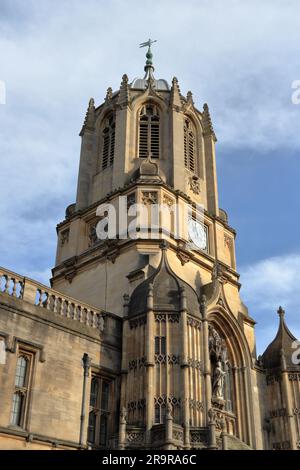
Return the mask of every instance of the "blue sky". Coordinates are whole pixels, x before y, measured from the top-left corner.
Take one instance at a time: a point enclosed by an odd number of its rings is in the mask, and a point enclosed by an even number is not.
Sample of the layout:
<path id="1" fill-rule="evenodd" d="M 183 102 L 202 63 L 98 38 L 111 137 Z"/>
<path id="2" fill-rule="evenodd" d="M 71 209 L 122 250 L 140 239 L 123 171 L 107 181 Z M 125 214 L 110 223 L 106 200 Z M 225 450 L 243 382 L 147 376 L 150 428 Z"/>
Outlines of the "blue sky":
<path id="1" fill-rule="evenodd" d="M 299 297 L 300 249 L 299 194 L 300 106 L 292 103 L 292 81 L 300 79 L 299 26 L 300 4 L 298 0 L 277 1 L 273 0 L 209 0 L 113 1 L 95 0 L 78 1 L 36 0 L 0 0 L 0 79 L 6 83 L 6 105 L 0 105 L 0 192 L 0 264 L 17 272 L 46 282 L 54 263 L 56 244 L 56 223 L 64 218 L 64 209 L 75 197 L 80 146 L 79 134 L 89 98 L 93 96 L 97 104 L 103 101 L 107 87 L 118 89 L 123 72 L 131 79 L 143 73 L 144 53 L 137 45 L 151 36 L 159 41 L 153 50 L 156 76 L 170 80 L 177 75 L 182 93 L 192 90 L 196 104 L 201 109 L 204 102 L 209 104 L 217 137 L 217 159 L 220 199 L 220 206 L 228 211 L 230 224 L 237 230 L 237 260 L 243 286 L 240 292 L 256 322 L 258 349 L 260 353 L 276 332 L 278 319 L 275 311 L 280 303 L 286 308 L 289 327 L 300 338 L 300 301 Z"/>

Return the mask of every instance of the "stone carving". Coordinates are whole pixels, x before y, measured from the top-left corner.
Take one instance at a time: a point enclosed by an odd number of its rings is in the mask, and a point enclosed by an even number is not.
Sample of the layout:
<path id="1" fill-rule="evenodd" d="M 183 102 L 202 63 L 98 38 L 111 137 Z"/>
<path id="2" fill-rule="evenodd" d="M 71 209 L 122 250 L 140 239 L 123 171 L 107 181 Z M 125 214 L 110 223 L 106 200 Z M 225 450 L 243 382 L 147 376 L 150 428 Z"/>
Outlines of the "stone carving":
<path id="1" fill-rule="evenodd" d="M 231 237 L 226 234 L 224 234 L 224 246 L 228 247 L 230 250 L 232 247 L 233 241 L 232 237 Z"/>
<path id="2" fill-rule="evenodd" d="M 88 234 L 89 240 L 89 247 L 91 247 L 97 244 L 100 240 L 99 240 L 96 232 L 96 228 L 97 222 L 95 222 L 89 226 L 89 236 Z"/>
<path id="3" fill-rule="evenodd" d="M 226 374 L 227 373 L 223 370 L 221 361 L 218 361 L 216 366 L 214 370 L 212 386 L 213 390 L 213 397 L 220 399 L 224 399 L 224 379 Z"/>
<path id="4" fill-rule="evenodd" d="M 196 176 L 193 176 L 189 177 L 189 184 L 190 188 L 193 192 L 195 194 L 200 194 L 200 182 L 198 177 Z"/>
<path id="5" fill-rule="evenodd" d="M 155 321 L 158 322 L 165 322 L 167 321 L 173 323 L 178 323 L 179 321 L 179 314 L 172 314 L 156 313 L 155 316 Z"/>
<path id="6" fill-rule="evenodd" d="M 195 328 L 200 330 L 201 328 L 201 321 L 195 319 L 189 316 L 187 318 L 187 325 L 188 325 Z"/>
<path id="7" fill-rule="evenodd" d="M 225 340 L 221 338 L 219 334 L 212 325 L 209 325 L 209 348 L 210 356 L 213 356 L 218 360 L 225 362 L 227 361 L 227 350 Z"/>
<path id="8" fill-rule="evenodd" d="M 143 442 L 144 438 L 144 433 L 140 431 L 129 431 L 127 434 L 126 439 L 128 443 L 135 444 L 140 444 Z"/>
<path id="9" fill-rule="evenodd" d="M 300 373 L 289 373 L 288 376 L 289 380 L 292 381 L 300 381 Z"/>
<path id="10" fill-rule="evenodd" d="M 216 420 L 216 413 L 211 407 L 208 411 L 208 422 L 210 425 L 215 424 Z"/>
<path id="11" fill-rule="evenodd" d="M 136 370 L 138 367 L 139 369 L 145 366 L 146 361 L 146 357 L 142 356 L 144 357 L 142 357 L 138 359 L 134 359 L 130 361 L 129 362 L 129 370 Z"/>
<path id="12" fill-rule="evenodd" d="M 173 407 L 180 407 L 181 405 L 181 398 L 178 398 L 171 395 L 167 397 L 165 396 L 167 395 L 161 395 L 163 396 L 154 397 L 154 404 L 157 405 L 162 405 L 166 406 L 169 402 Z"/>
<path id="13" fill-rule="evenodd" d="M 183 441 L 183 431 L 179 430 L 173 429 L 173 439 L 174 439 L 181 442 Z"/>
<path id="14" fill-rule="evenodd" d="M 202 369 L 201 361 L 191 358 L 188 358 L 188 365 L 193 368 L 200 370 Z"/>
<path id="15" fill-rule="evenodd" d="M 172 420 L 173 418 L 173 409 L 171 404 L 169 402 L 167 405 L 166 419 L 168 420 L 168 419 Z"/>
<path id="16" fill-rule="evenodd" d="M 69 242 L 69 236 L 70 230 L 68 229 L 64 230 L 63 230 L 60 235 L 60 240 L 61 246 L 63 246 L 67 243 Z"/>
<path id="17" fill-rule="evenodd" d="M 167 355 L 167 356 L 163 354 L 155 354 L 155 363 L 162 364 L 166 364 L 166 362 L 169 364 L 173 365 L 175 364 L 179 364 L 180 360 L 180 356 L 176 355 Z"/>
<path id="18" fill-rule="evenodd" d="M 123 407 L 120 413 L 120 424 L 125 424 L 126 426 L 127 420 L 127 412 L 126 407 Z"/>
<path id="19" fill-rule="evenodd" d="M 227 280 L 225 276 L 225 270 L 222 265 L 218 262 L 215 262 L 212 273 L 212 281 L 216 281 L 217 280 L 222 283 L 225 283 Z"/>
<path id="20" fill-rule="evenodd" d="M 180 250 L 178 250 L 176 254 L 181 263 L 182 267 L 183 266 L 188 262 L 190 261 L 190 259 L 189 255 L 185 253 Z"/>
<path id="21" fill-rule="evenodd" d="M 201 411 L 203 411 L 204 407 L 203 408 L 203 403 L 201 401 L 190 398 L 189 403 L 190 408 L 194 410 Z"/>
<path id="22" fill-rule="evenodd" d="M 163 198 L 163 204 L 167 206 L 169 208 L 171 208 L 173 206 L 174 202 L 174 200 L 168 196 L 166 195 L 164 195 Z"/>
<path id="23" fill-rule="evenodd" d="M 133 411 L 139 409 L 144 409 L 146 406 L 146 401 L 144 398 L 136 401 L 129 402 L 127 406 L 128 411 Z"/>
<path id="24" fill-rule="evenodd" d="M 136 197 L 135 193 L 130 193 L 132 194 L 127 195 L 127 210 L 133 205 L 136 203 Z"/>
<path id="25" fill-rule="evenodd" d="M 142 200 L 143 204 L 148 205 L 156 204 L 158 203 L 158 199 L 157 192 L 143 191 L 142 194 Z"/>
<path id="26" fill-rule="evenodd" d="M 106 96 L 105 99 L 106 102 L 110 101 L 112 98 L 112 89 L 110 86 L 107 90 Z"/>

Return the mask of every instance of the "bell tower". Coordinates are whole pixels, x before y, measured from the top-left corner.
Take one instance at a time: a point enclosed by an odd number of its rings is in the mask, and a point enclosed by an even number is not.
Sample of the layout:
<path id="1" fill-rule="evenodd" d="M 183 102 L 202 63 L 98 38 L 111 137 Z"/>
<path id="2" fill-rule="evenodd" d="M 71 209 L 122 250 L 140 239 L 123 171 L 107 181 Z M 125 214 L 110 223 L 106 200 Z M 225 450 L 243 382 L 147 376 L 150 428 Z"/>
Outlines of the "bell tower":
<path id="1" fill-rule="evenodd" d="M 98 106 L 90 100 L 80 135 L 82 140 L 76 202 L 67 208 L 65 220 L 57 226 L 58 240 L 56 264 L 53 270 L 52 286 L 57 290 L 96 306 L 123 319 L 123 338 L 119 441 L 120 448 L 129 448 L 138 444 L 146 447 L 157 446 L 166 449 L 238 446 L 262 447 L 262 437 L 254 426 L 254 415 L 260 416 L 258 395 L 253 397 L 253 384 L 257 379 L 254 367 L 256 357 L 253 321 L 239 295 L 240 286 L 235 257 L 235 230 L 229 225 L 227 213 L 219 208 L 215 150 L 216 138 L 208 105 L 198 111 L 190 91 L 185 96 L 181 93 L 177 78 L 172 78 L 171 85 L 164 79 L 156 79 L 150 40 L 143 44 L 147 47 L 144 77 L 131 80 L 123 74 L 120 88 L 115 92 L 108 88 L 104 102 Z M 105 210 L 99 213 L 99 206 L 114 208 L 117 229 L 114 237 L 98 238 L 98 224 L 106 217 Z M 134 211 L 139 205 L 150 224 L 145 227 Z M 131 237 L 127 229 L 134 220 L 139 228 L 135 237 Z M 163 207 L 156 220 L 152 212 L 155 206 Z M 126 217 L 125 231 L 120 219 L 125 213 Z"/>

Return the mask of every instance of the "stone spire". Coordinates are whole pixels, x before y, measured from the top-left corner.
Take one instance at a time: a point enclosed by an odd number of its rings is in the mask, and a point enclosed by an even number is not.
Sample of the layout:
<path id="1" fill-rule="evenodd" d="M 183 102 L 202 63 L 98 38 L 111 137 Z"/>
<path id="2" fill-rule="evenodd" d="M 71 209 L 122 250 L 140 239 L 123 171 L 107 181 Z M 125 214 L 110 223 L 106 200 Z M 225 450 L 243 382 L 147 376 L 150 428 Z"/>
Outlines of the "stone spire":
<path id="1" fill-rule="evenodd" d="M 82 136 L 86 130 L 94 131 L 95 121 L 95 106 L 94 99 L 92 98 L 90 98 L 87 111 L 86 114 L 83 126 L 80 133 L 80 136 Z"/>
<path id="2" fill-rule="evenodd" d="M 129 90 L 128 77 L 125 73 L 122 77 L 122 81 L 121 83 L 119 95 L 118 100 L 118 105 L 120 105 L 122 107 L 126 107 L 129 103 L 129 97 L 130 99 Z"/>
<path id="3" fill-rule="evenodd" d="M 207 103 L 205 103 L 203 107 L 203 114 L 202 112 L 203 122 L 204 134 L 208 135 L 212 135 L 213 139 L 216 141 L 217 141 L 212 122 L 209 110 Z"/>
<path id="4" fill-rule="evenodd" d="M 297 340 L 290 331 L 287 326 L 285 320 L 285 313 L 284 309 L 280 306 L 277 312 L 279 316 L 279 325 L 277 333 L 275 338 L 267 348 L 262 357 L 262 361 L 265 368 L 270 369 L 282 367 L 284 357 L 285 366 L 295 367 L 296 364 L 293 364 L 292 357 L 294 350 L 292 346 L 293 342 Z"/>
<path id="5" fill-rule="evenodd" d="M 174 76 L 172 80 L 171 95 L 171 101 L 172 107 L 179 108 L 181 108 L 182 103 L 181 100 L 180 90 L 178 82 L 178 79 L 175 77 Z"/>

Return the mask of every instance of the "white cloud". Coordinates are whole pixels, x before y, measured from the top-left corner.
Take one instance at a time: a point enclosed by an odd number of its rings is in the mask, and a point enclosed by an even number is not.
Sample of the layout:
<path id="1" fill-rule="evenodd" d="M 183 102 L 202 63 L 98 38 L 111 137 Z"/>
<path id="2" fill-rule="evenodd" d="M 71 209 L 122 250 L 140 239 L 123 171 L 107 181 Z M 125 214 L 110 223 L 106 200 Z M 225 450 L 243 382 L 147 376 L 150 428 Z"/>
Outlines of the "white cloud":
<path id="1" fill-rule="evenodd" d="M 241 280 L 242 284 L 241 295 L 244 301 L 249 308 L 250 314 L 258 323 L 256 330 L 258 341 L 258 347 L 261 352 L 274 337 L 277 330 L 278 320 L 276 317 L 276 312 L 280 304 L 285 309 L 287 323 L 292 332 L 296 337 L 300 338 L 299 316 L 300 312 L 299 282 L 300 264 L 300 253 L 294 253 L 262 260 L 254 264 L 241 269 Z"/>

